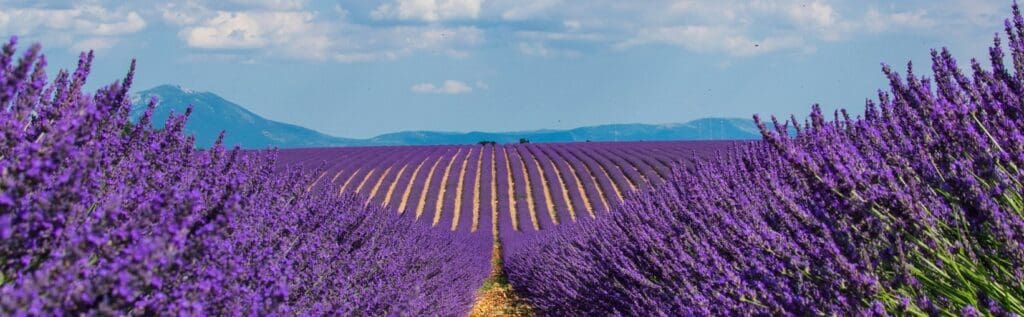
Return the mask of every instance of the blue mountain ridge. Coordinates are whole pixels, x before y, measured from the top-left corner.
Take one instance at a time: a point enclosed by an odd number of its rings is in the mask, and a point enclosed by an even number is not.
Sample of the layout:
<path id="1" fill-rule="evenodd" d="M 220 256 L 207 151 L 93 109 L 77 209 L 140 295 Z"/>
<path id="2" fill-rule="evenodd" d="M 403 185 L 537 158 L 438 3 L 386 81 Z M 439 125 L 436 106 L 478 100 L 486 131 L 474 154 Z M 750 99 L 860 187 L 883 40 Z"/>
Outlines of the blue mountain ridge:
<path id="1" fill-rule="evenodd" d="M 144 113 L 148 100 L 155 96 L 158 100 L 153 119 L 156 126 L 161 127 L 171 112 L 182 114 L 190 104 L 194 108 L 185 129 L 196 136 L 197 147 L 210 147 L 220 132 L 226 131 L 225 144 L 250 149 L 273 147 L 284 148 L 351 146 L 473 144 L 484 140 L 502 143 L 514 143 L 524 138 L 534 142 L 633 141 L 702 140 L 747 140 L 760 138 L 759 131 L 750 119 L 726 118 L 706 118 L 678 124 L 613 124 L 582 127 L 568 130 L 546 130 L 503 132 L 463 132 L 407 131 L 384 134 L 367 139 L 344 138 L 332 136 L 299 126 L 267 119 L 253 113 L 241 106 L 210 92 L 198 92 L 172 85 L 163 85 L 141 91 L 133 95 L 132 119 L 136 120 Z"/>

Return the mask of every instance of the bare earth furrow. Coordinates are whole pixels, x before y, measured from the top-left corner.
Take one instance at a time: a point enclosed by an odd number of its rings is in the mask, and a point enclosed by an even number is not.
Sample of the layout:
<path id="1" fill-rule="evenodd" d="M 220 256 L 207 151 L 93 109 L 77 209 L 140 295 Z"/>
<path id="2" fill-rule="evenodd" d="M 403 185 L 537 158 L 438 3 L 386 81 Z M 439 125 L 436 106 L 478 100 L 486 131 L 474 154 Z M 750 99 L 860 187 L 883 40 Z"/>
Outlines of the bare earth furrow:
<path id="1" fill-rule="evenodd" d="M 460 171 L 456 185 L 457 185 L 455 193 L 451 230 L 455 231 L 459 223 L 462 212 L 463 183 L 465 179 L 467 165 L 472 154 L 472 148 L 462 160 Z M 441 210 L 440 206 L 437 210 Z"/>
<path id="2" fill-rule="evenodd" d="M 426 162 L 427 164 L 428 158 L 424 158 L 417 166 L 408 180 L 406 186 L 399 204 L 398 209 L 399 214 L 403 214 L 406 210 L 409 198 L 418 175 L 423 167 Z"/>
<path id="3" fill-rule="evenodd" d="M 550 218 L 555 225 L 559 224 L 561 219 L 557 215 L 553 201 L 550 183 L 547 178 L 543 167 L 540 162 L 539 158 L 531 155 L 530 159 L 533 163 L 539 176 L 539 181 L 540 183 L 545 205 Z"/>
<path id="4" fill-rule="evenodd" d="M 443 155 L 438 157 L 428 172 L 424 183 L 423 188 L 420 192 L 420 195 L 417 204 L 415 216 L 417 220 L 422 216 L 424 208 L 426 204 L 427 196 L 428 189 L 435 171 L 438 165 L 444 157 Z"/>
<path id="5" fill-rule="evenodd" d="M 449 160 L 441 175 L 442 177 L 438 189 L 438 194 L 434 198 L 436 199 L 434 209 L 435 212 L 432 224 L 436 226 L 440 221 L 442 212 L 442 208 L 444 200 L 444 195 L 446 191 L 451 169 L 454 162 L 458 159 L 459 155 L 462 151 L 461 147 Z"/>

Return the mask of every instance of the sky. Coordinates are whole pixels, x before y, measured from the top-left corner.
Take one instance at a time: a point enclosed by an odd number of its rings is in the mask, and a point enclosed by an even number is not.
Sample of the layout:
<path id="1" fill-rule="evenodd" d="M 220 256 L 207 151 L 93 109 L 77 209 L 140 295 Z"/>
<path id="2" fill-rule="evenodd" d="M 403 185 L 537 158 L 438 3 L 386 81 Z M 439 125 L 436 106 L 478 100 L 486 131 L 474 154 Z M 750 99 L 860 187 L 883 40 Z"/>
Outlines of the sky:
<path id="1" fill-rule="evenodd" d="M 362 138 L 404 130 L 501 131 L 568 128 L 609 123 L 675 123 L 706 117 L 749 117 L 755 114 L 803 117 L 815 102 L 827 110 L 845 108 L 860 112 L 865 101 L 887 85 L 879 69 L 883 61 L 902 70 L 910 60 L 925 74 L 931 48 L 948 47 L 961 61 L 986 56 L 988 47 L 1010 13 L 1010 0 L 908 0 L 904 1 L 772 0 L 377 0 L 309 1 L 301 0 L 42 1 L 0 0 L 0 35 L 18 35 L 21 43 L 41 43 L 52 69 L 74 67 L 79 52 L 92 49 L 97 55 L 89 85 L 96 87 L 122 78 L 132 57 L 138 60 L 136 91 L 167 83 L 217 94 L 269 119 L 302 125 L 331 135 Z"/>

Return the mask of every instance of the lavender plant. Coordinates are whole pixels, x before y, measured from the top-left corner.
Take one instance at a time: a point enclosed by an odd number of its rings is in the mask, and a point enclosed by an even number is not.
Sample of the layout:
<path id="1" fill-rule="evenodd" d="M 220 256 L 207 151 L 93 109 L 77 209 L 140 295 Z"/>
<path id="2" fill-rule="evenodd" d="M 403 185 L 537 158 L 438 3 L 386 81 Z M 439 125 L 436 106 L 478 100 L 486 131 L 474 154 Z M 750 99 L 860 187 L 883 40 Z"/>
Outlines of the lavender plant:
<path id="1" fill-rule="evenodd" d="M 277 168 L 274 153 L 227 150 L 219 142 L 209 150 L 195 150 L 193 139 L 182 132 L 189 113 L 171 116 L 164 128 L 156 131 L 150 123 L 155 100 L 138 123 L 128 121 L 134 62 L 126 78 L 90 94 L 83 92 L 93 53 L 83 54 L 74 73 L 61 71 L 51 83 L 45 76 L 46 61 L 36 44 L 14 62 L 16 41 L 12 38 L 0 51 L 0 315 L 141 315 L 164 314 L 199 315 L 348 315 L 353 314 L 404 315 L 468 312 L 476 288 L 489 273 L 490 239 L 471 238 L 429 228 L 376 207 L 364 207 L 365 198 L 338 194 L 336 189 L 312 185 L 317 174 Z"/>
<path id="2" fill-rule="evenodd" d="M 1007 57 L 997 34 L 989 53 L 990 70 L 971 59 L 971 75 L 965 75 L 947 49 L 932 51 L 932 78 L 918 77 L 909 63 L 905 79 L 885 65 L 883 71 L 890 81 L 889 92 L 879 92 L 878 101 L 868 101 L 863 116 L 855 118 L 840 110 L 828 121 L 817 105 L 803 125 L 796 120 L 764 122 L 755 115 L 766 142 L 744 145 L 713 160 L 677 168 L 666 184 L 651 192 L 632 194 L 618 211 L 585 225 L 558 227 L 544 237 L 510 237 L 522 241 L 505 241 L 507 270 L 511 284 L 545 315 L 583 315 L 608 312 L 626 315 L 712 314 L 719 315 L 823 315 L 827 314 L 990 315 L 1007 316 L 1024 314 L 1024 186 L 1021 182 L 1024 151 L 1024 19 L 1015 3 L 1012 18 L 1004 22 L 1010 53 Z"/>

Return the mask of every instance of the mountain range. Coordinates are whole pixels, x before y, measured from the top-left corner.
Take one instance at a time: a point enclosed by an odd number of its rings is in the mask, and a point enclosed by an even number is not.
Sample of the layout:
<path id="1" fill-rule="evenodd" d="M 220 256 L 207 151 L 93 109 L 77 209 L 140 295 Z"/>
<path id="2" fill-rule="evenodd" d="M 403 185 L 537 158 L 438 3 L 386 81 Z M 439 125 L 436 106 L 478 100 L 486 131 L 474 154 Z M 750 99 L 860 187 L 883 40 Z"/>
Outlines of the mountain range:
<path id="1" fill-rule="evenodd" d="M 164 121 L 171 112 L 182 114 L 190 104 L 193 110 L 185 129 L 196 136 L 196 146 L 209 148 L 221 131 L 226 131 L 225 145 L 238 145 L 244 148 L 264 148 L 268 147 L 289 148 L 346 146 L 421 145 L 454 144 L 474 144 L 481 141 L 493 141 L 499 143 L 514 143 L 526 138 L 532 142 L 630 141 L 703 140 L 739 140 L 760 138 L 760 133 L 750 119 L 724 118 L 706 118 L 678 124 L 616 124 L 589 126 L 566 130 L 547 130 L 500 132 L 465 132 L 407 131 L 384 134 L 367 139 L 344 138 L 329 135 L 296 125 L 270 120 L 255 114 L 241 106 L 210 92 L 199 92 L 172 85 L 163 85 L 138 92 L 133 96 L 132 117 L 137 120 L 144 113 L 148 100 L 154 96 L 158 100 L 153 119 L 158 128 L 163 126 Z"/>

